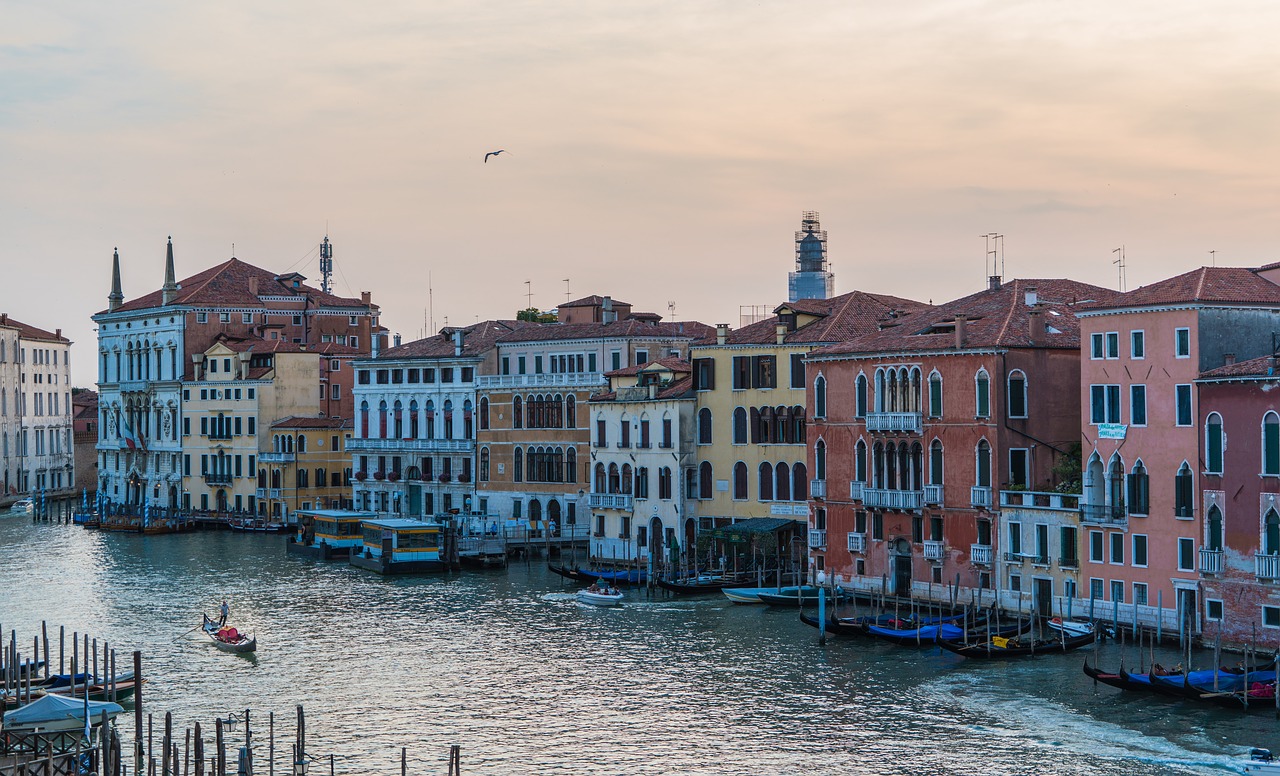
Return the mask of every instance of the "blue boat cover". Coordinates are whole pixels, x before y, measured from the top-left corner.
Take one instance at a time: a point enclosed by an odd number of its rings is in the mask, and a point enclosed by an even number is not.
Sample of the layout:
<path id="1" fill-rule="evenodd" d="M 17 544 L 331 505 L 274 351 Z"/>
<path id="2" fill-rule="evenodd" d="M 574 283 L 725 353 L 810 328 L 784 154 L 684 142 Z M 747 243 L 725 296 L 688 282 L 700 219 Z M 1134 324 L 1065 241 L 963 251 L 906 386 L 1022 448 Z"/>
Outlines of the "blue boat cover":
<path id="1" fill-rule="evenodd" d="M 44 727 L 70 719 L 79 720 L 83 725 L 86 705 L 85 700 L 50 693 L 22 707 L 5 713 L 3 719 L 5 729 Z M 124 708 L 116 703 L 89 701 L 88 708 L 91 720 L 96 721 L 100 720 L 104 711 L 109 718 L 124 712 Z"/>

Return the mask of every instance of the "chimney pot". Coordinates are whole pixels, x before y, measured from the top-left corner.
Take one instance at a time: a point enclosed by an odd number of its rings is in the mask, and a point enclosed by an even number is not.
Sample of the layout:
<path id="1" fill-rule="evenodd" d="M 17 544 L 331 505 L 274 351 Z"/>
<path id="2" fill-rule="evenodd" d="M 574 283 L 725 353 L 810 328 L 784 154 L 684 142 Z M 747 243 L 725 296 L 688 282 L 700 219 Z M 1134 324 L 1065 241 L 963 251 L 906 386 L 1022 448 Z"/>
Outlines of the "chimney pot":
<path id="1" fill-rule="evenodd" d="M 361 291 L 361 300 L 362 304 L 367 306 L 371 304 L 371 292 L 367 291 Z"/>
<path id="2" fill-rule="evenodd" d="M 402 339 L 400 334 L 396 333 L 393 338 L 393 345 L 398 348 L 401 344 Z"/>
<path id="3" fill-rule="evenodd" d="M 775 325 L 776 341 L 777 344 L 784 344 L 787 333 L 787 325 L 783 323 L 779 323 Z"/>
<path id="4" fill-rule="evenodd" d="M 963 315 L 957 315 L 954 320 L 955 342 L 955 346 L 957 349 L 965 347 L 966 333 L 965 326 L 967 318 Z"/>
<path id="5" fill-rule="evenodd" d="M 55 338 L 56 338 L 60 339 L 62 335 L 61 334 L 61 328 L 57 328 L 55 331 Z"/>
<path id="6" fill-rule="evenodd" d="M 1025 302 L 1028 307 L 1034 307 L 1038 302 L 1037 288 L 1033 286 L 1026 289 L 1025 296 Z"/>
<path id="7" fill-rule="evenodd" d="M 1236 363 L 1236 353 L 1224 353 L 1224 365 L 1232 365 Z"/>
<path id="8" fill-rule="evenodd" d="M 993 275 L 988 277 L 988 290 L 999 290 L 1001 287 L 1001 283 L 1002 279 L 1000 275 Z"/>
<path id="9" fill-rule="evenodd" d="M 1031 344 L 1034 345 L 1040 344 L 1042 335 L 1045 333 L 1045 328 L 1043 316 L 1043 312 L 1038 305 L 1032 308 L 1028 313 L 1028 336 Z"/>
<path id="10" fill-rule="evenodd" d="M 453 333 L 454 351 L 456 356 L 461 356 L 463 349 L 463 343 L 465 332 L 461 329 L 455 329 Z"/>
<path id="11" fill-rule="evenodd" d="M 716 339 L 717 345 L 722 345 L 726 344 L 729 327 L 728 323 L 721 323 L 716 325 Z"/>

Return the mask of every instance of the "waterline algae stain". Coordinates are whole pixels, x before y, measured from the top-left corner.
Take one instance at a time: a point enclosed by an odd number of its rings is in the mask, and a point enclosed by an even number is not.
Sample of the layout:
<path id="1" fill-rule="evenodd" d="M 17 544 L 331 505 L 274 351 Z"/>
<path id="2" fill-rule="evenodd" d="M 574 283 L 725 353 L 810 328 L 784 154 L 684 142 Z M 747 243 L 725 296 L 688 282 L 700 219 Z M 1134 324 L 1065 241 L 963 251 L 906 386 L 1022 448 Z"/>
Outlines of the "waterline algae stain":
<path id="1" fill-rule="evenodd" d="M 1220 773 L 1253 745 L 1277 748 L 1276 720 L 1178 704 L 1146 704 L 1087 681 L 1074 654 L 999 665 L 974 664 L 932 648 L 910 650 L 836 637 L 820 648 L 815 630 L 799 622 L 793 610 L 734 606 L 724 599 L 647 599 L 637 590 L 616 610 L 578 605 L 571 587 L 539 565 L 513 564 L 510 570 L 418 578 L 394 578 L 365 574 L 344 565 L 285 557 L 283 538 L 217 533 L 152 537 L 108 535 L 67 526 L 0 518 L 0 623 L 29 637 L 47 619 L 144 653 L 149 713 L 172 711 L 177 729 L 252 707 L 259 719 L 289 717 L 297 703 L 306 705 L 308 751 L 334 754 L 338 774 L 397 774 L 401 747 L 428 772 L 443 772 L 450 743 L 460 743 L 465 773 L 790 774 L 1117 774 Z M 201 634 L 181 635 L 227 597 L 236 623 L 260 639 L 256 660 L 218 652 Z M 1118 646 L 1103 647 L 1103 664 L 1119 663 Z"/>

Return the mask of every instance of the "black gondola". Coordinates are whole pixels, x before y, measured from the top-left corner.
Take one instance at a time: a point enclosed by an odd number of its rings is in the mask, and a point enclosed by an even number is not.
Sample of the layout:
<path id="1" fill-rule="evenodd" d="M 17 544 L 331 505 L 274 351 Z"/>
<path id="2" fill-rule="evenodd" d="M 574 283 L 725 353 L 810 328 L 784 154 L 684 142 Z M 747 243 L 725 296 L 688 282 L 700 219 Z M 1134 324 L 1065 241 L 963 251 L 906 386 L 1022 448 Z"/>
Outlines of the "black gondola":
<path id="1" fill-rule="evenodd" d="M 1049 638 L 1037 639 L 1032 643 L 1021 644 L 1012 639 L 1005 641 L 1003 647 L 992 639 L 987 639 L 977 643 L 966 643 L 945 639 L 938 639 L 939 646 L 948 651 L 973 659 L 995 659 L 1030 656 L 1044 654 L 1063 654 L 1093 643 L 1096 635 L 1091 633 L 1064 639 Z"/>
<path id="2" fill-rule="evenodd" d="M 702 575 L 694 578 L 672 580 L 656 579 L 656 585 L 677 595 L 697 595 L 718 592 L 726 588 L 737 587 L 743 584 L 742 580 L 732 577 Z"/>

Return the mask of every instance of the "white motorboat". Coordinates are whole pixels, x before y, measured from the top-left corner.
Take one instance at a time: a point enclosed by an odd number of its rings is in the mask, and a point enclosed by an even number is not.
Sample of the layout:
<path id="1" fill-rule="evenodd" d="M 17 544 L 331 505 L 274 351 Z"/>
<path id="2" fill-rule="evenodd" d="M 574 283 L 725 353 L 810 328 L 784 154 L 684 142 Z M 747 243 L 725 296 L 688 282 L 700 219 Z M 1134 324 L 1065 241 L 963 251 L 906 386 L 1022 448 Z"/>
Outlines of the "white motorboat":
<path id="1" fill-rule="evenodd" d="M 57 732 L 70 732 L 84 729 L 86 707 L 92 727 L 100 724 L 104 718 L 110 720 L 125 710 L 117 703 L 90 701 L 58 694 L 47 694 L 17 709 L 4 713 L 3 725 L 5 732 L 24 731 Z"/>
<path id="2" fill-rule="evenodd" d="M 1241 765 L 1242 772 L 1246 774 L 1257 774 L 1265 776 L 1280 776 L 1280 762 L 1276 761 L 1269 750 L 1261 748 L 1253 748 L 1250 753 L 1250 759 Z"/>
<path id="3" fill-rule="evenodd" d="M 606 607 L 619 605 L 623 598 L 623 593 L 616 588 L 602 587 L 593 584 L 588 588 L 577 592 L 577 598 L 580 602 L 595 606 Z"/>
<path id="4" fill-rule="evenodd" d="M 28 498 L 24 498 L 15 502 L 10 506 L 10 510 L 14 512 L 29 512 L 33 511 L 34 503 L 32 499 Z"/>
<path id="5" fill-rule="evenodd" d="M 1058 631 L 1063 631 L 1069 637 L 1084 636 L 1095 632 L 1095 626 L 1093 622 L 1087 620 L 1073 619 L 1065 620 L 1059 617 L 1054 617 L 1048 623 L 1049 628 Z"/>

